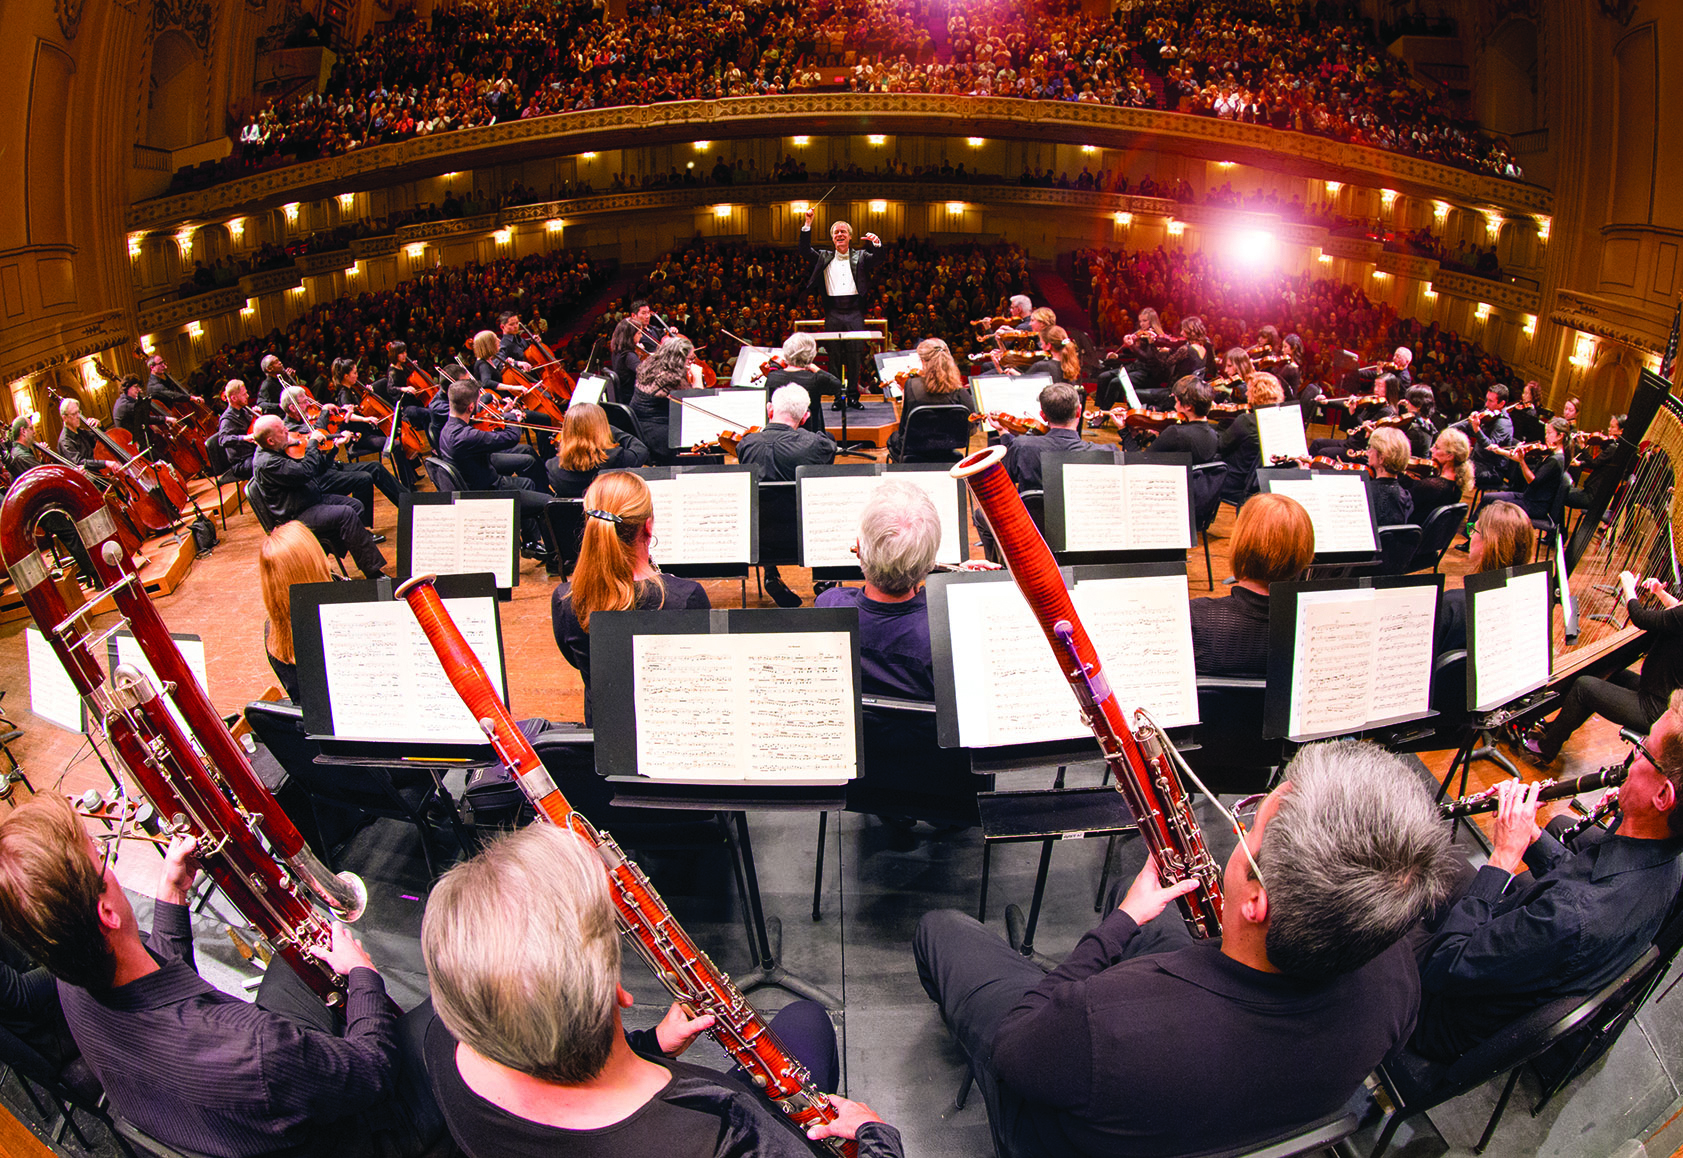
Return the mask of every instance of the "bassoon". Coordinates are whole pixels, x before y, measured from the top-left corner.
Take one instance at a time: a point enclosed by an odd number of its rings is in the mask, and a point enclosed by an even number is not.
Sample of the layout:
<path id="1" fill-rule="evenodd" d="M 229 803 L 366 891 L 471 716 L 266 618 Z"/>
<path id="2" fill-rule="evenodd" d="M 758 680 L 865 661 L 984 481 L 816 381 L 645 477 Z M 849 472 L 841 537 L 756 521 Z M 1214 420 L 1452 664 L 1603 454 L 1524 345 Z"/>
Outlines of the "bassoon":
<path id="1" fill-rule="evenodd" d="M 173 834 L 192 834 L 199 841 L 195 854 L 212 880 L 244 917 L 330 1006 L 341 1002 L 344 980 L 308 949 L 329 946 L 333 928 L 327 912 L 351 922 L 363 912 L 367 897 L 362 881 L 350 873 L 334 875 L 319 861 L 262 782 L 185 662 L 122 547 L 112 513 L 85 474 L 47 464 L 25 473 L 0 502 L 0 556 L 21 598 L 81 696 L 90 716 Z M 67 609 L 36 546 L 43 517 L 56 510 L 69 516 L 93 563 L 98 588 L 77 611 Z M 164 687 L 131 664 L 118 665 L 107 680 L 99 655 L 107 638 L 126 625 Z M 93 610 L 109 596 L 120 614 L 114 625 L 94 632 L 88 622 Z M 165 705 L 166 696 L 187 723 L 185 731 Z"/>
<path id="2" fill-rule="evenodd" d="M 1192 936 L 1205 939 L 1220 933 L 1222 868 L 1211 857 L 1172 758 L 1169 740 L 1139 706 L 1127 713 L 1106 681 L 1099 657 L 1077 614 L 1055 560 L 1003 467 L 1004 447 L 994 447 L 971 455 L 952 468 L 952 475 L 967 482 L 991 528 L 1000 553 L 1045 634 L 1095 736 L 1104 758 L 1165 883 L 1194 878 L 1199 887 L 1178 901 Z"/>
<path id="3" fill-rule="evenodd" d="M 436 592 L 431 574 L 407 580 L 395 593 L 407 601 L 449 679 L 517 783 L 541 817 L 586 839 L 604 862 L 620 929 L 667 989 L 696 1016 L 711 1014 L 716 1020 L 709 1032 L 764 1094 L 803 1131 L 838 1118 L 838 1113 L 801 1063 L 790 1054 L 732 981 L 688 936 L 640 868 L 612 840 L 572 807 L 547 773 L 541 759 L 496 694 L 495 687 Z M 833 1154 L 856 1158 L 857 1143 L 831 1137 L 823 1143 Z"/>

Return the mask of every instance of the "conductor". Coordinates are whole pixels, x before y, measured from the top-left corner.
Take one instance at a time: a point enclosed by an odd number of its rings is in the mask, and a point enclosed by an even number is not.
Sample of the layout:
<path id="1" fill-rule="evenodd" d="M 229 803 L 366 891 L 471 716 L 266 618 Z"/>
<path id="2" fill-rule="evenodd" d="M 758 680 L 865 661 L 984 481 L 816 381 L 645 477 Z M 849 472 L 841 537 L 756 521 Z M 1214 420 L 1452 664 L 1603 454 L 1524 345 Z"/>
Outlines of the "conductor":
<path id="1" fill-rule="evenodd" d="M 865 248 L 852 248 L 852 226 L 844 221 L 836 221 L 829 230 L 834 250 L 815 249 L 810 241 L 815 209 L 808 208 L 800 233 L 799 252 L 813 264 L 804 292 L 821 292 L 825 305 L 825 329 L 831 331 L 861 330 L 864 326 L 864 305 L 869 294 L 871 268 L 880 256 L 880 239 L 873 233 L 865 233 L 861 238 Z M 856 340 L 829 342 L 832 372 L 840 366 L 847 397 L 838 394 L 831 408 L 839 411 L 844 404 L 860 409 L 859 390 L 864 358 L 864 343 Z"/>

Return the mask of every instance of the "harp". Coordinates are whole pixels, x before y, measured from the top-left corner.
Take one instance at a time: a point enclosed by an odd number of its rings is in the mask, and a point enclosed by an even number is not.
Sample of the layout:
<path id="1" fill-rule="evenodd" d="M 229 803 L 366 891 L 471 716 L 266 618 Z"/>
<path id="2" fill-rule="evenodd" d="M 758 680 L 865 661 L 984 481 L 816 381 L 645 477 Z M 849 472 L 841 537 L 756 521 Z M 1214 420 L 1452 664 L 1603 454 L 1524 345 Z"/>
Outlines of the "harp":
<path id="1" fill-rule="evenodd" d="M 1586 509 L 1564 551 L 1570 599 L 1563 601 L 1569 612 L 1555 625 L 1555 684 L 1592 670 L 1612 670 L 1629 664 L 1643 648 L 1643 631 L 1630 625 L 1619 595 L 1618 576 L 1622 570 L 1661 579 L 1675 591 L 1683 590 L 1675 527 L 1683 515 L 1683 490 L 1677 486 L 1677 466 L 1683 462 L 1683 402 L 1670 394 L 1670 382 L 1645 369 L 1641 374 L 1619 442 L 1604 452 L 1591 474 Z"/>

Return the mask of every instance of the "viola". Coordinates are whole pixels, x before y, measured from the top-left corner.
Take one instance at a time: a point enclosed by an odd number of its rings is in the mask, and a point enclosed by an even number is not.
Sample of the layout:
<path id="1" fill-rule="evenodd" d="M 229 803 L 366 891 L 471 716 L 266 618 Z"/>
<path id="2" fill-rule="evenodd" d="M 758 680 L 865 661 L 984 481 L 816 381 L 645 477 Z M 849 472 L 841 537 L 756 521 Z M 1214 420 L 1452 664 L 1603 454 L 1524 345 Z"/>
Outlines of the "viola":
<path id="1" fill-rule="evenodd" d="M 710 365 L 702 359 L 694 358 L 686 369 L 686 375 L 691 388 L 702 389 L 710 389 L 715 388 L 717 381 L 717 374 Z"/>
<path id="2" fill-rule="evenodd" d="M 1161 411 L 1146 409 L 1131 409 L 1125 406 L 1118 406 L 1102 414 L 1121 429 L 1149 430 L 1155 432 L 1159 432 L 1171 425 L 1178 424 L 1184 421 L 1178 414 L 1172 411 Z"/>
<path id="3" fill-rule="evenodd" d="M 1042 420 L 1037 418 L 1026 418 L 1002 412 L 988 412 L 985 419 L 996 427 L 1014 435 L 1045 434 L 1050 427 Z"/>
<path id="4" fill-rule="evenodd" d="M 1282 466 L 1289 467 L 1294 466 L 1315 469 L 1342 471 L 1369 471 L 1365 462 L 1339 460 L 1326 456 L 1316 456 L 1308 458 L 1295 458 L 1276 454 L 1271 461 L 1276 468 Z"/>
<path id="5" fill-rule="evenodd" d="M 1588 431 L 1580 431 L 1573 434 L 1573 439 L 1582 446 L 1604 446 L 1617 441 L 1616 436 L 1611 435 L 1604 432 Z"/>
<path id="6" fill-rule="evenodd" d="M 1419 478 L 1429 478 L 1438 473 L 1438 465 L 1430 458 L 1411 456 L 1405 472 L 1411 476 Z"/>
<path id="7" fill-rule="evenodd" d="M 761 363 L 753 380 L 763 380 L 774 370 L 790 368 L 787 360 L 778 354 L 773 354 Z"/>

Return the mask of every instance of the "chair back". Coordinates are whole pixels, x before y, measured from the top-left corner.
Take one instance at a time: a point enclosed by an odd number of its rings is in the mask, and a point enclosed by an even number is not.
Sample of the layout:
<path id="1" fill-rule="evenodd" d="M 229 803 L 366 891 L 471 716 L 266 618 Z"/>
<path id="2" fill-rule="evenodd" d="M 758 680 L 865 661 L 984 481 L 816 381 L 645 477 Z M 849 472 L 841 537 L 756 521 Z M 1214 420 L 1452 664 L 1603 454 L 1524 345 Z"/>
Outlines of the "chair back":
<path id="1" fill-rule="evenodd" d="M 1382 575 L 1400 575 L 1408 573 L 1417 554 L 1424 528 L 1415 525 L 1403 524 L 1377 527 L 1378 544 L 1380 557 L 1378 573 Z"/>
<path id="2" fill-rule="evenodd" d="M 411 811 L 399 797 L 389 770 L 378 766 L 354 769 L 319 765 L 314 761 L 321 751 L 319 742 L 307 736 L 300 705 L 283 702 L 258 701 L 247 704 L 245 715 L 257 737 L 294 782 L 298 783 L 311 797 L 378 815 L 408 819 Z"/>
<path id="3" fill-rule="evenodd" d="M 604 400 L 600 405 L 613 428 L 636 436 L 646 444 L 647 440 L 643 435 L 635 414 L 627 404 Z M 666 448 L 651 448 L 652 452 Z"/>
<path id="4" fill-rule="evenodd" d="M 1296 1158 L 1332 1149 L 1353 1135 L 1359 1127 L 1360 1117 L 1354 1110 L 1345 1107 L 1314 1122 L 1295 1128 L 1287 1134 L 1273 1136 L 1219 1151 L 1209 1152 L 1188 1158 Z"/>
<path id="5" fill-rule="evenodd" d="M 971 827 L 979 823 L 976 793 L 994 789 L 994 777 L 974 774 L 965 750 L 939 747 L 934 703 L 868 696 L 863 711 L 862 775 L 847 786 L 847 810 Z"/>
<path id="6" fill-rule="evenodd" d="M 227 452 L 214 433 L 204 440 L 202 445 L 204 458 L 213 475 L 220 476 L 226 473 L 231 467 Z"/>
<path id="7" fill-rule="evenodd" d="M 458 469 L 446 459 L 440 456 L 430 455 L 422 460 L 430 481 L 439 493 L 444 494 L 468 490 L 467 486 Z"/>
<path id="8" fill-rule="evenodd" d="M 114 1114 L 112 1124 L 117 1135 L 128 1145 L 138 1149 L 140 1153 L 156 1158 L 209 1158 L 201 1152 L 168 1145 L 155 1138 L 119 1115 Z"/>
<path id="9" fill-rule="evenodd" d="M 1277 768 L 1286 761 L 1283 739 L 1261 739 L 1266 681 L 1260 678 L 1204 677 L 1197 678 L 1199 711 L 1198 748 L 1183 753 L 1187 761 L 1214 792 L 1245 795 L 1269 789 Z"/>
<path id="10" fill-rule="evenodd" d="M 933 462 L 954 461 L 969 446 L 971 430 L 970 411 L 960 404 L 937 404 L 917 407 L 903 426 L 899 454 L 894 461 L 903 462 Z"/>
<path id="11" fill-rule="evenodd" d="M 1197 529 L 1201 532 L 1207 531 L 1220 509 L 1221 498 L 1227 475 L 1227 464 L 1218 458 L 1209 462 L 1192 465 L 1190 478 L 1191 496 L 1197 521 Z"/>
<path id="12" fill-rule="evenodd" d="M 626 807 L 613 805 L 614 789 L 596 770 L 594 732 L 584 729 L 541 732 L 530 740 L 553 782 L 572 808 L 587 818 L 596 828 L 613 836 L 624 847 L 686 847 L 718 845 L 724 838 L 713 813 L 687 810 Z"/>
<path id="13" fill-rule="evenodd" d="M 1045 494 L 1043 490 L 1026 490 L 1019 493 L 1020 497 L 1034 524 L 1044 538 L 1045 535 Z"/>
<path id="14" fill-rule="evenodd" d="M 1429 565 L 1435 571 L 1439 568 L 1443 556 L 1452 542 L 1456 533 L 1465 523 L 1469 509 L 1467 503 L 1453 503 L 1438 508 L 1429 514 L 1421 526 L 1421 540 L 1408 570 L 1415 571 L 1423 569 Z"/>
<path id="15" fill-rule="evenodd" d="M 758 482 L 760 565 L 798 565 L 801 557 L 798 527 L 798 485 L 796 481 Z"/>
<path id="16" fill-rule="evenodd" d="M 245 483 L 245 494 L 248 502 L 265 534 L 273 534 L 275 524 L 258 479 L 255 475 Z"/>
<path id="17" fill-rule="evenodd" d="M 585 516 L 583 498 L 552 499 L 545 504 L 544 515 L 552 534 L 554 542 L 559 549 L 562 577 L 569 576 L 578 562 Z"/>

